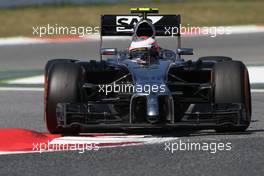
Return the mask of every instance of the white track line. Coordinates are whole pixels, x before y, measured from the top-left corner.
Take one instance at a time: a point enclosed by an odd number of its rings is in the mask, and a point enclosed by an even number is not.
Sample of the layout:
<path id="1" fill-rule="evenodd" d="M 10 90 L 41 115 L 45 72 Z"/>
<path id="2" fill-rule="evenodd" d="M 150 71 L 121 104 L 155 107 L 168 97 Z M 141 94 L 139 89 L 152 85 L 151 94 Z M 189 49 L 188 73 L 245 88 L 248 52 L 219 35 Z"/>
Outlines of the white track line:
<path id="1" fill-rule="evenodd" d="M 264 66 L 251 66 L 247 68 L 249 69 L 248 70 L 250 79 L 250 83 L 264 83 Z"/>
<path id="2" fill-rule="evenodd" d="M 84 137 L 80 136 L 76 137 L 68 136 L 56 138 L 51 141 L 50 144 L 74 144 L 93 143 L 105 143 L 131 142 L 131 141 L 134 142 L 151 143 L 164 142 L 170 140 L 176 139 L 177 138 L 154 137 L 150 135 L 147 136 L 143 135 L 135 135 L 131 136 L 129 135 L 127 136 L 108 136 L 90 137 Z"/>
<path id="3" fill-rule="evenodd" d="M 254 93 L 264 93 L 264 89 L 251 89 L 251 92 Z"/>
<path id="4" fill-rule="evenodd" d="M 22 45 L 35 44 L 44 43 L 48 43 L 48 41 L 44 40 L 38 40 L 26 37 L 11 37 L 7 38 L 0 38 L 0 46 L 3 45 L 3 46 L 12 45 Z"/>
<path id="5" fill-rule="evenodd" d="M 41 75 L 37 76 L 29 77 L 16 79 L 14 80 L 6 81 L 7 84 L 44 84 L 44 75 Z"/>
<path id="6" fill-rule="evenodd" d="M 44 91 L 44 88 L 34 87 L 0 87 L 0 91 Z"/>
<path id="7" fill-rule="evenodd" d="M 9 151 L 11 152 L 5 151 L 0 151 L 0 155 L 9 155 L 13 154 L 11 155 L 18 154 L 29 154 L 32 153 L 30 154 L 35 153 L 41 153 L 37 151 Z"/>

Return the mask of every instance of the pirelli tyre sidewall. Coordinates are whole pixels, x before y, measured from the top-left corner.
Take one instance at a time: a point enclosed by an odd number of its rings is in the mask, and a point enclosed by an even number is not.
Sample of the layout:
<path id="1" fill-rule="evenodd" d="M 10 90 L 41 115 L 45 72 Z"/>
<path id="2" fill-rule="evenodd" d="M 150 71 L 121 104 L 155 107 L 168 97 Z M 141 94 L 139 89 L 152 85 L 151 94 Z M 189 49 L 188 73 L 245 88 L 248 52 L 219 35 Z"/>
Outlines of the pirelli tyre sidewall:
<path id="1" fill-rule="evenodd" d="M 213 82 L 215 86 L 214 91 L 214 103 L 241 103 L 244 105 L 246 112 L 246 120 L 244 120 L 244 126 L 230 127 L 220 127 L 216 129 L 218 132 L 239 131 L 245 131 L 248 127 L 250 123 L 251 119 L 251 97 L 249 80 L 248 71 L 246 67 L 242 62 L 238 61 L 225 61 L 216 63 L 213 69 Z"/>
<path id="2" fill-rule="evenodd" d="M 79 85 L 82 80 L 84 76 L 83 70 L 80 64 L 75 63 L 68 61 L 57 61 L 52 64 L 50 64 L 45 80 L 45 121 L 47 129 L 51 133 L 77 133 L 77 129 L 72 129 L 74 128 L 68 129 L 58 128 L 57 125 L 56 112 L 56 108 L 58 103 L 75 103 L 80 102 L 81 98 L 80 87 Z"/>

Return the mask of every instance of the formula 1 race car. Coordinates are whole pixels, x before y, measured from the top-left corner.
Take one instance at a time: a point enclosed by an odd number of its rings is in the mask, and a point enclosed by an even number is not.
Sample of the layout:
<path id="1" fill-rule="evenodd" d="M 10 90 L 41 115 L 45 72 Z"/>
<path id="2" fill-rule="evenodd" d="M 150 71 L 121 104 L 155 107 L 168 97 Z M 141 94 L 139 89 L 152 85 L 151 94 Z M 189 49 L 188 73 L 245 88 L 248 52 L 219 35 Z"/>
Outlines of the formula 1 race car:
<path id="1" fill-rule="evenodd" d="M 57 59 L 48 61 L 45 68 L 45 122 L 50 133 L 70 133 L 87 132 L 93 129 L 97 130 L 120 129 L 174 129 L 178 127 L 202 129 L 214 129 L 219 132 L 246 131 L 251 121 L 251 98 L 249 78 L 246 66 L 240 61 L 236 61 L 224 56 L 209 56 L 200 58 L 195 61 L 185 60 L 181 56 L 194 54 L 192 48 L 181 48 L 181 34 L 174 29 L 174 35 L 178 42 L 175 51 L 162 48 L 157 44 L 156 37 L 171 37 L 171 29 L 180 28 L 180 15 L 158 15 L 158 9 L 150 8 L 133 8 L 130 15 L 101 15 L 101 45 L 100 50 L 101 60 L 80 61 L 72 59 Z M 131 44 L 128 49 L 118 50 L 114 48 L 101 48 L 104 36 L 132 36 Z"/>

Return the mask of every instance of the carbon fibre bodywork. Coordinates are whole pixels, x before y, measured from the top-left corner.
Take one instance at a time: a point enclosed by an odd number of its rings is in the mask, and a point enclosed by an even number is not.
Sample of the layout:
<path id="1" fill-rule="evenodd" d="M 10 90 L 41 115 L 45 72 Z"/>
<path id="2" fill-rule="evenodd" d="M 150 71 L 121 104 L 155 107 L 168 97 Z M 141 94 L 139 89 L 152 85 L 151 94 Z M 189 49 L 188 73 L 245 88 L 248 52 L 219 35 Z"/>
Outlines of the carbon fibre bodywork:
<path id="1" fill-rule="evenodd" d="M 57 117 L 58 125 L 64 128 L 76 126 L 89 129 L 96 128 L 161 128 L 182 127 L 211 128 L 226 125 L 241 126 L 245 125 L 242 119 L 246 120 L 245 109 L 243 105 L 238 103 L 226 104 L 215 104 L 213 94 L 214 84 L 211 80 L 212 70 L 214 63 L 191 62 L 187 62 L 181 59 L 176 61 L 164 58 L 145 66 L 133 62 L 129 59 L 117 59 L 112 59 L 105 62 L 107 73 L 98 76 L 98 72 L 93 72 L 92 78 L 97 78 L 80 84 L 80 92 L 83 92 L 83 98 L 84 102 L 76 103 L 66 103 L 62 102 L 57 105 Z M 164 91 L 160 92 L 147 92 L 135 90 L 130 92 L 112 92 L 107 95 L 101 91 L 99 86 L 104 84 L 111 85 L 138 85 L 150 87 L 153 86 L 160 87 L 164 85 Z M 88 92 L 97 92 L 93 97 L 89 97 Z M 108 74 L 112 74 L 112 79 L 108 79 L 104 76 Z M 85 63 L 81 62 L 80 63 L 86 71 Z M 92 75 L 92 72 L 84 72 L 88 75 Z"/>

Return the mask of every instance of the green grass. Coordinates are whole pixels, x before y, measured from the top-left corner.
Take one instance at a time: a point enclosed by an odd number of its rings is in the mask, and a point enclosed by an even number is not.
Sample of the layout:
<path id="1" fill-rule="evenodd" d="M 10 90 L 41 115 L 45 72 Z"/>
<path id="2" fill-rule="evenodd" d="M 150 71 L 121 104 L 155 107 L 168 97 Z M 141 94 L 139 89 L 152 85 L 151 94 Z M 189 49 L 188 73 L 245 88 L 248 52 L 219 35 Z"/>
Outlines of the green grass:
<path id="1" fill-rule="evenodd" d="M 221 1 L 213 0 L 188 0 L 177 2 L 165 2 L 157 0 L 155 3 L 144 3 L 137 4 L 133 3 L 113 4 L 108 5 L 98 4 L 76 6 L 72 5 L 52 6 L 47 6 L 31 7 L 0 9 L 0 19 L 1 23 L 0 30 L 0 37 L 15 36 L 31 36 L 33 31 L 32 26 L 44 26 L 48 24 L 54 25 L 57 24 L 60 26 L 98 26 L 100 21 L 100 15 L 110 13 L 127 14 L 130 7 L 158 7 L 161 13 L 182 14 L 182 20 L 183 24 L 187 24 L 199 26 L 229 25 L 246 24 L 264 24 L 264 12 L 263 14 L 264 1 L 260 0 L 250 1 L 252 0 L 225 0 Z"/>

